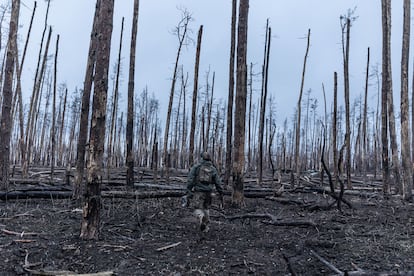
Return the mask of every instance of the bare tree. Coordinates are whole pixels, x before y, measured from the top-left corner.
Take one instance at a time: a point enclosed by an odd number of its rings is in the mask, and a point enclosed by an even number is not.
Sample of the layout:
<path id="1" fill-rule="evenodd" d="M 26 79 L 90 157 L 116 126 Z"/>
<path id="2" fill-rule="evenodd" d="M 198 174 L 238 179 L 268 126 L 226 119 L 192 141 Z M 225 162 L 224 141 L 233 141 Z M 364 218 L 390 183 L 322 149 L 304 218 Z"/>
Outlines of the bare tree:
<path id="1" fill-rule="evenodd" d="M 113 20 L 114 0 L 101 0 L 101 5 L 99 11 L 100 22 L 97 26 L 98 38 L 97 43 L 96 64 L 92 112 L 89 145 L 89 159 L 87 169 L 87 184 L 84 199 L 84 203 L 80 237 L 84 239 L 98 239 L 100 230 L 100 211 L 101 205 L 100 185 L 102 181 L 102 169 L 104 146 L 106 111 L 108 83 L 108 77 L 112 31 L 113 27 Z"/>
<path id="2" fill-rule="evenodd" d="M 115 82 L 112 99 L 112 107 L 111 114 L 110 131 L 108 141 L 108 146 L 107 150 L 108 158 L 108 164 L 114 165 L 113 158 L 114 150 L 115 146 L 114 144 L 116 132 L 115 126 L 118 113 L 118 109 L 119 87 L 119 81 L 121 66 L 121 61 L 122 43 L 123 39 L 124 21 L 124 17 L 122 17 L 120 36 L 118 53 L 118 57 L 116 65 L 116 73 Z"/>
<path id="3" fill-rule="evenodd" d="M 244 176 L 245 154 L 244 150 L 245 140 L 246 101 L 247 95 L 247 40 L 248 22 L 249 0 L 240 0 L 238 24 L 237 47 L 237 72 L 235 108 L 234 140 L 233 163 L 233 188 L 232 201 L 235 205 L 240 206 L 244 205 Z"/>
<path id="4" fill-rule="evenodd" d="M 366 180 L 367 172 L 369 165 L 369 160 L 367 159 L 368 153 L 367 128 L 367 123 L 368 119 L 367 115 L 368 95 L 369 70 L 370 56 L 370 49 L 368 46 L 367 53 L 367 63 L 366 70 L 365 89 L 364 98 L 363 119 L 362 130 L 363 134 L 362 133 L 363 138 L 362 155 L 363 169 L 362 167 L 364 180 Z"/>
<path id="5" fill-rule="evenodd" d="M 198 93 L 198 81 L 199 67 L 201 47 L 203 27 L 203 25 L 200 25 L 198 33 L 197 46 L 195 63 L 194 74 L 194 84 L 192 99 L 191 123 L 190 127 L 189 148 L 189 166 L 192 166 L 194 159 L 194 142 L 196 122 L 197 97 Z"/>
<path id="6" fill-rule="evenodd" d="M 383 182 L 383 192 L 385 196 L 388 196 L 390 192 L 390 184 L 389 161 L 389 157 L 388 150 L 389 152 L 388 137 L 388 94 L 391 89 L 391 77 L 390 46 L 391 20 L 391 0 L 382 0 L 382 35 L 383 39 L 382 42 L 382 80 L 381 103 L 381 130 L 382 152 L 382 160 Z"/>
<path id="7" fill-rule="evenodd" d="M 300 142 L 301 120 L 301 106 L 304 84 L 306 67 L 307 59 L 309 51 L 310 43 L 310 37 L 311 31 L 312 30 L 308 29 L 307 40 L 307 44 L 303 65 L 302 76 L 300 89 L 299 98 L 297 104 L 296 132 L 295 145 L 295 161 L 296 181 L 295 179 L 296 185 L 299 185 L 300 173 L 300 163 L 299 159 L 300 151 Z M 295 185 L 295 182 L 291 184 Z"/>
<path id="8" fill-rule="evenodd" d="M 128 91 L 128 111 L 127 115 L 126 136 L 126 142 L 127 154 L 126 158 L 127 170 L 127 176 L 126 180 L 128 186 L 132 186 L 134 181 L 134 168 L 133 145 L 133 130 L 134 108 L 134 89 L 135 81 L 134 83 L 135 69 L 135 60 L 136 44 L 136 40 L 138 25 L 139 0 L 134 0 L 134 6 L 132 28 L 131 33 L 130 56 L 129 72 Z"/>
<path id="9" fill-rule="evenodd" d="M 226 144 L 226 156 L 225 167 L 224 182 L 227 186 L 229 183 L 229 179 L 231 174 L 232 162 L 232 142 L 233 134 L 232 136 L 233 120 L 233 114 L 234 92 L 234 74 L 235 46 L 236 28 L 237 6 L 237 0 L 233 0 L 232 3 L 231 31 L 230 57 L 229 66 L 229 90 L 227 108 L 227 113 Z"/>
<path id="10" fill-rule="evenodd" d="M 167 113 L 165 130 L 164 134 L 163 151 L 163 169 L 169 168 L 168 167 L 168 147 L 169 131 L 171 116 L 172 107 L 173 103 L 175 88 L 176 81 L 177 79 L 178 65 L 181 52 L 183 46 L 188 44 L 189 40 L 188 32 L 189 30 L 188 26 L 192 19 L 191 14 L 186 10 L 182 10 L 182 17 L 180 21 L 174 30 L 174 34 L 177 36 L 179 44 L 177 51 L 175 63 L 170 91 L 168 108 Z M 168 175 L 168 169 L 167 170 L 167 177 Z"/>
<path id="11" fill-rule="evenodd" d="M 57 61 L 58 53 L 59 39 L 59 35 L 57 35 L 56 44 L 55 54 L 54 67 L 54 75 L 53 90 L 52 119 L 51 140 L 52 145 L 51 148 L 51 182 L 53 182 L 54 170 L 55 164 L 55 160 L 56 154 L 55 156 L 56 136 L 56 122 L 55 124 L 56 118 L 56 94 L 57 74 Z"/>
<path id="12" fill-rule="evenodd" d="M 404 0 L 404 18 L 403 31 L 402 46 L 401 69 L 401 146 L 402 168 L 403 177 L 402 178 L 402 193 L 405 200 L 408 200 L 412 198 L 412 171 L 411 152 L 409 132 L 409 109 L 408 86 L 409 51 L 410 41 L 410 27 L 411 5 L 411 0 Z M 397 187 L 400 185 L 397 182 Z"/>
<path id="13" fill-rule="evenodd" d="M 20 7 L 20 0 L 12 0 L 12 9 L 9 27 L 9 33 L 8 40 L 9 46 L 7 49 L 5 71 L 5 78 L 2 91 L 3 99 L 0 126 L 0 136 L 1 140 L 0 147 L 0 187 L 4 190 L 8 191 L 9 181 L 9 166 L 10 162 L 9 158 L 10 154 L 10 142 L 12 125 L 11 114 L 13 87 L 14 66 L 17 46 L 16 47 L 17 40 L 18 22 Z"/>
<path id="14" fill-rule="evenodd" d="M 262 70 L 262 82 L 261 103 L 260 101 L 261 108 L 260 112 L 259 133 L 259 138 L 258 145 L 259 149 L 258 166 L 259 173 L 258 182 L 260 184 L 262 183 L 263 173 L 263 148 L 264 126 L 265 121 L 266 107 L 267 98 L 268 90 L 267 92 L 269 62 L 270 52 L 271 33 L 271 29 L 269 26 L 269 21 L 267 18 L 266 28 L 265 45 L 264 56 L 264 60 Z"/>
<path id="15" fill-rule="evenodd" d="M 344 89 L 345 105 L 346 115 L 345 113 L 346 121 L 346 142 L 345 140 L 346 148 L 346 158 L 345 162 L 346 166 L 347 186 L 348 189 L 352 189 L 351 174 L 351 133 L 350 118 L 349 87 L 349 55 L 350 41 L 351 18 L 352 12 L 348 11 L 348 15 L 339 17 L 341 21 L 342 35 L 342 49 L 343 55 L 344 77 Z"/>
<path id="16" fill-rule="evenodd" d="M 99 13 L 101 2 L 101 0 L 97 0 L 96 3 L 95 12 L 88 53 L 88 57 L 83 89 L 80 120 L 79 123 L 79 131 L 77 147 L 76 170 L 73 192 L 73 198 L 79 200 L 82 192 L 81 185 L 83 180 L 85 164 L 86 140 L 87 142 L 89 124 L 88 124 L 90 105 L 90 99 L 92 86 L 94 77 L 94 73 L 96 58 L 96 51 L 98 34 L 97 27 L 99 23 Z"/>

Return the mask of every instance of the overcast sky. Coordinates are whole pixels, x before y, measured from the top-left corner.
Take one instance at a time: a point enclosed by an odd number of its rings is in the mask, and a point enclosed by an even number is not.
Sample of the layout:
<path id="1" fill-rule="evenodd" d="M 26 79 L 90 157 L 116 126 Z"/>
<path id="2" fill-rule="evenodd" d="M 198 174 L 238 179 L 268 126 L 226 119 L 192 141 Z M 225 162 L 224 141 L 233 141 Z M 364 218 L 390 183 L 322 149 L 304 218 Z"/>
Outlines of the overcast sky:
<path id="1" fill-rule="evenodd" d="M 324 83 L 329 107 L 332 101 L 334 72 L 338 71 L 340 99 L 343 100 L 343 68 L 342 61 L 340 15 L 346 14 L 348 10 L 356 8 L 354 15 L 359 17 L 353 22 L 351 30 L 350 49 L 350 72 L 351 100 L 360 96 L 364 89 L 367 48 L 371 47 L 371 65 L 381 67 L 381 49 L 382 45 L 381 24 L 381 1 L 365 0 L 294 0 L 288 1 L 266 0 L 250 0 L 248 36 L 248 63 L 252 62 L 256 73 L 260 72 L 263 54 L 266 19 L 269 18 L 272 29 L 272 41 L 270 57 L 269 82 L 269 92 L 276 101 L 277 118 L 280 124 L 286 118 L 292 118 L 299 93 L 303 60 L 306 48 L 306 30 L 311 29 L 311 43 L 307 65 L 304 91 L 312 90 L 311 96 L 319 99 L 319 114 L 323 113 L 322 83 Z M 136 93 L 141 93 L 145 86 L 161 101 L 161 118 L 165 118 L 172 73 L 178 44 L 177 39 L 171 32 L 178 22 L 181 15 L 177 7 L 184 7 L 191 13 L 194 19 L 190 26 L 195 41 L 199 25 L 204 25 L 201 58 L 199 84 L 204 87 L 207 68 L 216 73 L 215 92 L 217 100 L 227 101 L 231 8 L 231 0 L 140 0 L 136 61 Z M 53 27 L 53 33 L 50 53 L 54 53 L 56 35 L 60 33 L 60 42 L 58 64 L 58 83 L 66 82 L 70 92 L 83 86 L 89 41 L 96 0 L 52 0 L 48 23 Z M 111 67 L 114 65 L 118 49 L 121 20 L 125 16 L 125 28 L 122 55 L 122 63 L 123 71 L 121 87 L 121 105 L 126 103 L 131 20 L 132 16 L 133 0 L 116 0 L 112 41 Z M 46 1 L 39 0 L 23 76 L 26 90 L 31 92 L 46 7 Z M 393 1 L 392 12 L 392 49 L 395 103 L 399 110 L 399 89 L 402 25 L 402 1 Z M 34 1 L 22 0 L 19 35 L 20 39 L 20 52 L 23 46 Z M 195 50 L 195 45 L 191 45 L 182 52 L 181 64 L 190 75 L 190 91 L 192 91 Z M 369 92 L 375 108 L 377 88 L 373 80 Z M 261 89 L 259 80 L 255 85 L 256 97 Z"/>

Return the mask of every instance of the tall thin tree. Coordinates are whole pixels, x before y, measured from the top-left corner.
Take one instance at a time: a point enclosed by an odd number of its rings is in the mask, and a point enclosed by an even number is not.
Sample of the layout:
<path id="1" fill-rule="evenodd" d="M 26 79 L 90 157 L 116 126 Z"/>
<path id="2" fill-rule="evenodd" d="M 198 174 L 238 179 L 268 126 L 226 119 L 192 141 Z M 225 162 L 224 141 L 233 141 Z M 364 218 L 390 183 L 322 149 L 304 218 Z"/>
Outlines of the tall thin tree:
<path id="1" fill-rule="evenodd" d="M 0 187 L 4 190 L 8 191 L 9 181 L 9 166 L 10 162 L 9 158 L 10 154 L 10 142 L 12 125 L 11 124 L 11 110 L 13 90 L 13 85 L 14 67 L 17 46 L 15 45 L 17 41 L 18 23 L 20 7 L 20 0 L 12 0 L 12 6 L 11 17 L 10 19 L 8 40 L 9 46 L 7 49 L 5 71 L 5 78 L 2 91 L 3 98 L 2 109 L 0 124 L 0 136 L 1 140 L 0 147 Z"/>
<path id="2" fill-rule="evenodd" d="M 246 111 L 247 89 L 247 54 L 248 22 L 249 0 L 240 0 L 238 23 L 237 46 L 237 58 L 236 89 L 234 135 L 233 167 L 233 188 L 232 201 L 235 205 L 240 206 L 244 205 L 244 183 L 245 147 L 245 131 Z"/>
<path id="3" fill-rule="evenodd" d="M 401 140 L 401 146 L 402 168 L 403 176 L 402 180 L 403 185 L 402 190 L 403 198 L 407 200 L 412 198 L 412 174 L 411 149 L 409 133 L 409 108 L 408 85 L 409 52 L 410 42 L 410 28 L 411 6 L 411 0 L 404 0 L 404 4 L 403 8 L 404 12 L 404 16 L 402 44 L 401 69 Z"/>
<path id="4" fill-rule="evenodd" d="M 388 94 L 391 88 L 391 78 L 390 47 L 391 18 L 391 9 L 390 5 L 392 0 L 381 0 L 382 6 L 382 79 L 381 102 L 381 131 L 382 153 L 382 170 L 383 192 L 385 196 L 388 196 L 390 192 L 390 184 L 389 161 L 388 129 Z"/>
<path id="5" fill-rule="evenodd" d="M 96 3 L 92 29 L 90 39 L 87 64 L 82 94 L 81 113 L 79 123 L 79 131 L 77 147 L 76 170 L 73 192 L 72 197 L 77 200 L 80 199 L 82 191 L 82 183 L 84 174 L 86 146 L 88 134 L 89 122 L 88 124 L 90 105 L 90 100 L 91 92 L 94 76 L 96 57 L 96 51 L 98 34 L 97 27 L 99 23 L 99 12 L 101 0 L 97 0 Z"/>
<path id="6" fill-rule="evenodd" d="M 230 57 L 229 66 L 229 91 L 228 95 L 227 112 L 227 119 L 226 126 L 227 124 L 226 133 L 226 156 L 225 167 L 224 182 L 227 186 L 229 183 L 229 179 L 231 174 L 232 162 L 232 142 L 233 134 L 232 136 L 233 122 L 233 114 L 234 92 L 234 74 L 235 48 L 236 30 L 237 8 L 237 0 L 233 0 L 232 3 L 231 31 Z"/>
<path id="7" fill-rule="evenodd" d="M 190 130 L 189 145 L 189 166 L 192 166 L 194 159 L 194 145 L 196 121 L 197 98 L 198 92 L 198 79 L 199 69 L 200 57 L 202 37 L 203 30 L 203 26 L 202 24 L 199 28 L 197 42 L 196 57 L 195 61 L 194 76 L 194 84 L 192 99 L 191 122 Z"/>
<path id="8" fill-rule="evenodd" d="M 266 109 L 267 96 L 268 92 L 268 75 L 269 63 L 270 51 L 271 33 L 271 29 L 269 26 L 269 21 L 267 18 L 266 28 L 265 45 L 264 56 L 264 60 L 262 68 L 262 87 L 260 107 L 261 108 L 260 112 L 259 133 L 259 138 L 258 145 L 259 149 L 258 166 L 259 173 L 258 182 L 260 184 L 262 183 L 263 173 L 263 147 L 264 129 Z"/>
<path id="9" fill-rule="evenodd" d="M 310 43 L 310 37 L 311 31 L 312 30 L 308 29 L 306 50 L 304 58 L 302 74 L 301 83 L 298 102 L 297 103 L 297 115 L 296 122 L 295 143 L 295 164 L 296 178 L 293 184 L 294 185 L 299 185 L 300 173 L 301 166 L 300 165 L 301 163 L 299 158 L 300 152 L 300 142 L 301 120 L 301 105 L 304 85 L 306 68 L 307 59 L 309 51 Z"/>
<path id="10" fill-rule="evenodd" d="M 100 226 L 100 220 L 101 196 L 100 192 L 102 179 L 102 167 L 104 150 L 106 113 L 108 82 L 108 77 L 113 20 L 114 0 L 101 0 L 101 5 L 99 11 L 100 22 L 97 27 L 98 34 L 96 60 L 92 113 L 89 143 L 89 159 L 87 169 L 87 184 L 84 199 L 84 203 L 80 237 L 84 239 L 95 239 L 99 238 Z"/>
<path id="11" fill-rule="evenodd" d="M 132 28 L 131 32 L 130 55 L 129 71 L 128 92 L 128 110 L 127 114 L 126 137 L 126 145 L 127 153 L 126 151 L 127 176 L 126 180 L 128 186 L 132 186 L 134 181 L 134 168 L 133 145 L 133 139 L 134 135 L 133 130 L 134 108 L 134 87 L 135 83 L 134 79 L 135 75 L 135 62 L 136 42 L 138 23 L 139 4 L 139 0 L 134 0 L 134 6 Z"/>
<path id="12" fill-rule="evenodd" d="M 169 98 L 168 110 L 167 111 L 166 123 L 164 132 L 163 151 L 163 169 L 166 169 L 167 175 L 168 177 L 168 148 L 169 132 L 171 116 L 173 102 L 178 70 L 179 60 L 181 52 L 183 46 L 187 44 L 189 38 L 188 35 L 189 26 L 188 26 L 192 19 L 191 14 L 187 10 L 183 10 L 181 19 L 174 31 L 174 33 L 177 37 L 179 43 L 177 51 L 172 80 Z"/>

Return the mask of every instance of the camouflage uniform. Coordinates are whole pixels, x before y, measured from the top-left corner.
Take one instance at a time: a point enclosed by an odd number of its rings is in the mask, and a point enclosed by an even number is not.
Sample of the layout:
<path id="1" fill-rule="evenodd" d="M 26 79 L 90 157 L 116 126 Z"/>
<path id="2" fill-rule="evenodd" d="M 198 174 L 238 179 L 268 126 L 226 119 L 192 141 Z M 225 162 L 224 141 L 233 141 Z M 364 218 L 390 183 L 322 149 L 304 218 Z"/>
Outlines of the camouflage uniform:
<path id="1" fill-rule="evenodd" d="M 216 168 L 213 164 L 210 157 L 208 153 L 205 152 L 201 154 L 201 160 L 198 164 L 194 165 L 191 169 L 188 177 L 187 188 L 187 193 L 189 198 L 191 198 L 194 203 L 195 210 L 194 213 L 199 219 L 200 226 L 200 230 L 204 231 L 208 231 L 209 217 L 209 209 L 211 205 L 212 201 L 212 194 L 214 185 L 221 198 L 223 194 L 223 191 L 220 177 Z M 212 179 L 211 183 L 203 183 L 199 181 L 197 177 L 201 166 L 206 165 L 211 166 L 212 172 Z"/>

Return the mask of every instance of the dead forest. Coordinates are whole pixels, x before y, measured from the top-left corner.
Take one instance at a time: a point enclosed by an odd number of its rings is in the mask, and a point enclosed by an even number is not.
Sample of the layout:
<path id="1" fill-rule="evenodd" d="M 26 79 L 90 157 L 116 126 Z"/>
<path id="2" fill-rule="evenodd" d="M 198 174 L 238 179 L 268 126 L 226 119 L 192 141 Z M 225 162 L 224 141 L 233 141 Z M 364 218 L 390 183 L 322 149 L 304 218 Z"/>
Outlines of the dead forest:
<path id="1" fill-rule="evenodd" d="M 300 89 L 293 97 L 297 99 L 295 113 L 280 125 L 276 123 L 276 99 L 268 90 L 269 70 L 272 51 L 272 25 L 267 19 L 263 45 L 263 55 L 259 62 L 247 60 L 249 9 L 254 9 L 255 2 L 247 0 L 232 0 L 230 44 L 228 70 L 228 98 L 218 100 L 216 94 L 214 65 L 202 78 L 199 71 L 200 54 L 203 50 L 203 25 L 198 26 L 195 34 L 189 31 L 194 26 L 191 12 L 183 8 L 174 10 L 182 16 L 171 35 L 176 36 L 176 54 L 171 72 L 171 86 L 168 92 L 153 94 L 147 89 L 138 92 L 135 85 L 136 52 L 139 35 L 139 0 L 129 1 L 133 18 L 130 34 L 124 32 L 124 17 L 120 34 L 113 31 L 114 13 L 114 0 L 96 0 L 95 10 L 89 44 L 87 61 L 81 88 L 68 87 L 55 76 L 59 65 L 60 34 L 56 34 L 47 19 L 57 2 L 48 0 L 45 19 L 37 16 L 37 2 L 32 0 L 30 25 L 26 34 L 19 33 L 21 0 L 11 0 L 0 5 L 0 108 L 0 196 L 1 202 L 0 226 L 3 236 L 28 235 L 23 270 L 0 267 L 12 275 L 66 275 L 62 269 L 87 273 L 109 270 L 108 274 L 134 275 L 127 263 L 117 269 L 106 267 L 96 259 L 96 266 L 60 266 L 54 268 L 55 274 L 39 274 L 48 270 L 45 260 L 33 253 L 36 234 L 23 233 L 17 221 L 21 215 L 36 218 L 39 207 L 19 212 L 15 204 L 34 205 L 37 201 L 60 219 L 73 222 L 68 229 L 77 237 L 60 242 L 72 259 L 61 263 L 75 263 L 84 253 L 77 253 L 79 240 L 98 244 L 100 254 L 112 248 L 104 248 L 103 240 L 115 242 L 110 236 L 114 228 L 109 213 L 122 217 L 121 206 L 129 209 L 138 226 L 126 223 L 119 235 L 135 241 L 144 240 L 125 230 L 130 228 L 147 234 L 159 254 L 192 244 L 160 238 L 164 244 L 157 244 L 151 233 L 162 231 L 186 231 L 178 226 L 170 230 L 164 216 L 157 231 L 152 223 L 156 218 L 178 206 L 178 199 L 185 194 L 187 174 L 202 152 L 209 151 L 221 175 L 225 191 L 227 209 L 223 211 L 213 204 L 214 225 L 226 233 L 233 231 L 260 232 L 270 241 L 286 248 L 274 256 L 268 252 L 260 259 L 249 255 L 243 260 L 233 260 L 230 265 L 223 261 L 219 271 L 203 262 L 196 269 L 185 266 L 164 268 L 144 267 L 154 252 L 139 244 L 148 255 L 135 255 L 134 260 L 143 265 L 137 274 L 158 275 L 187 275 L 224 274 L 233 270 L 236 274 L 279 275 L 307 275 L 303 259 L 312 258 L 318 263 L 307 271 L 314 275 L 370 275 L 374 273 L 396 271 L 402 275 L 413 275 L 412 215 L 407 214 L 412 208 L 414 141 L 414 100 L 414 89 L 410 96 L 410 0 L 404 0 L 402 49 L 392 48 L 402 52 L 401 67 L 401 79 L 392 79 L 391 60 L 391 0 L 382 0 L 382 61 L 379 69 L 370 58 L 370 44 L 366 49 L 364 94 L 356 99 L 350 98 L 349 62 L 352 55 L 353 24 L 357 17 L 352 9 L 339 16 L 343 70 L 332 74 L 334 87 L 322 86 L 324 95 L 333 94 L 333 102 L 313 97 L 311 89 L 306 90 L 307 57 L 312 50 L 312 30 L 308 29 L 303 45 L 303 59 Z M 335 227 L 335 231 L 341 231 L 353 222 L 362 224 L 363 208 L 369 208 L 369 214 L 388 207 L 393 209 L 392 219 L 401 210 L 403 228 L 411 242 L 403 255 L 389 255 L 390 263 L 361 267 L 338 260 L 338 267 L 316 252 L 315 247 L 334 259 L 335 246 L 331 243 L 321 244 L 328 235 L 305 232 L 304 228 Z M 287 227 L 293 236 L 314 235 L 300 245 L 310 249 L 299 253 L 287 244 L 281 245 L 259 227 L 266 222 L 267 229 Z M 22 75 L 27 53 L 35 42 L 40 44 L 34 75 Z M 180 59 L 183 49 L 192 43 L 196 49 L 195 63 L 184 67 Z M 208 240 L 217 240 L 225 250 L 232 248 L 221 235 L 200 238 L 209 249 Z M 42 37 L 32 37 L 31 28 L 32 21 L 44 21 Z M 127 91 L 120 91 L 121 62 L 127 79 Z M 273 268 L 266 258 L 269 254 L 283 263 L 283 267 Z M 22 91 L 22 79 L 33 79 L 32 91 Z M 122 44 L 128 35 L 130 55 L 123 59 Z M 133 248 L 125 244 L 111 249 L 124 254 Z M 271 203 L 290 216 L 271 214 Z M 169 97 L 168 108 L 161 108 L 158 97 Z M 110 63 L 111 48 L 117 43 L 115 64 Z M 397 270 L 390 264 L 400 257 L 404 261 Z M 120 94 L 127 95 L 127 107 L 119 104 Z M 400 93 L 401 105 L 396 107 L 393 98 L 396 93 Z M 369 104 L 369 95 L 376 94 L 376 105 Z M 400 83 L 401 91 L 393 91 L 392 82 Z M 261 90 L 259 100 L 253 96 L 253 89 Z M 392 231 L 374 234 L 385 239 Z M 179 215 L 191 215 L 189 210 L 181 210 Z M 41 269 L 33 263 L 36 258 L 40 259 Z M 337 104 L 340 97 L 345 99 L 345 105 Z M 323 106 L 323 115 L 317 112 L 318 106 Z M 229 222 L 242 224 L 235 226 L 229 226 Z M 190 73 L 183 68 L 195 68 Z M 12 225 L 17 228 L 7 230 Z"/>

